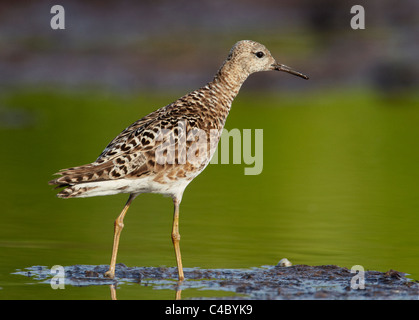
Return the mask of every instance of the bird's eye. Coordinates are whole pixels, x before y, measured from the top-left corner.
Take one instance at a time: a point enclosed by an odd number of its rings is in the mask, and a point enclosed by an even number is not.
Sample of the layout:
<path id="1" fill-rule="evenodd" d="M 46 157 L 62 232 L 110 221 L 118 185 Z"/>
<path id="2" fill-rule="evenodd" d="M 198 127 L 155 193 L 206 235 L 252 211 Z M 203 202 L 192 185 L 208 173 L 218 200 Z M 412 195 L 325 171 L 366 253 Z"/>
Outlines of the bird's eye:
<path id="1" fill-rule="evenodd" d="M 262 58 L 265 54 L 261 51 L 257 52 L 255 54 L 258 58 Z"/>

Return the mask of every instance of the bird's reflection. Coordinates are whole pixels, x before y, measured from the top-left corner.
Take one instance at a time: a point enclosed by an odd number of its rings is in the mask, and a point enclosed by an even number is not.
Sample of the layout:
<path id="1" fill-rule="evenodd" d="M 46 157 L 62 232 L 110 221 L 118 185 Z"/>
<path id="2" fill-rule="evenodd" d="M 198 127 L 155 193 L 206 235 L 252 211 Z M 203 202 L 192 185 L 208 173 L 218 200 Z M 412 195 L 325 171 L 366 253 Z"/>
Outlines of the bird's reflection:
<path id="1" fill-rule="evenodd" d="M 183 281 L 178 281 L 176 286 L 175 289 L 175 300 L 181 300 L 181 294 L 182 290 L 181 289 L 181 285 Z"/>
<path id="2" fill-rule="evenodd" d="M 178 281 L 175 287 L 174 286 L 175 296 L 175 300 L 181 300 L 181 291 L 182 293 L 181 285 L 183 281 Z M 110 285 L 110 290 L 111 300 L 117 300 L 116 288 L 117 286 L 117 281 L 116 281 Z"/>
<path id="3" fill-rule="evenodd" d="M 116 293 L 116 283 L 114 283 L 110 285 L 111 299 L 112 300 L 117 300 Z"/>

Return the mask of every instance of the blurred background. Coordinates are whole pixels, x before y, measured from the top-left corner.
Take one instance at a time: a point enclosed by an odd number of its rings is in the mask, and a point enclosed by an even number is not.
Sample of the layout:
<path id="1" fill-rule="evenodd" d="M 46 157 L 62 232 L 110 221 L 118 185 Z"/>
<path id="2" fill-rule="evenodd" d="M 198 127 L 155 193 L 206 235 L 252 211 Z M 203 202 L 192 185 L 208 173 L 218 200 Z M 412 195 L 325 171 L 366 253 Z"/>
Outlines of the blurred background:
<path id="1" fill-rule="evenodd" d="M 254 74 L 246 81 L 234 103 L 226 125 L 227 129 L 264 129 L 264 169 L 259 176 L 244 176 L 245 163 L 210 165 L 186 190 L 181 208 L 180 227 L 184 267 L 219 268 L 245 268 L 274 265 L 284 256 L 295 264 L 352 266 L 360 265 L 369 270 L 385 271 L 392 269 L 408 273 L 412 279 L 419 280 L 418 198 L 419 164 L 419 68 L 417 62 L 419 51 L 419 1 L 371 0 L 363 2 L 322 0 L 196 1 L 74 1 L 61 3 L 65 9 L 65 30 L 53 30 L 50 26 L 52 1 L 10 1 L 0 2 L 0 139 L 2 146 L 0 190 L 2 229 L 0 236 L 0 299 L 105 299 L 109 297 L 107 287 L 53 289 L 47 284 L 27 285 L 38 282 L 12 273 L 36 265 L 108 264 L 110 259 L 114 220 L 126 202 L 126 195 L 98 198 L 61 200 L 47 183 L 59 169 L 93 162 L 109 141 L 134 121 L 210 81 L 236 41 L 248 38 L 265 44 L 278 61 L 310 76 L 309 82 L 282 72 Z M 172 202 L 158 195 L 144 195 L 137 198 L 127 215 L 121 239 L 118 261 L 130 266 L 175 266 L 175 261 L 171 242 Z M 173 298 L 172 290 L 153 290 L 153 286 L 121 286 L 118 291 L 119 298 L 136 299 Z M 350 25 L 352 6 L 359 4 L 365 8 L 365 30 L 353 30 Z M 181 297 L 200 297 L 203 292 L 186 290 Z M 226 293 L 206 291 L 205 295 L 218 296 Z"/>

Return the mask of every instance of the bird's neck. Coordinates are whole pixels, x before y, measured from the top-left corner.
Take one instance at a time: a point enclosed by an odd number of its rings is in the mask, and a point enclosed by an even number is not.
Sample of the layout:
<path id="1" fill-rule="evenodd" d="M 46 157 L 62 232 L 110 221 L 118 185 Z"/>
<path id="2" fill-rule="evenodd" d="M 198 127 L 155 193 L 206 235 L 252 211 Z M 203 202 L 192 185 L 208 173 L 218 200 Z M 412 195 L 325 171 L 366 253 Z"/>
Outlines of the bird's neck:
<path id="1" fill-rule="evenodd" d="M 220 68 L 214 77 L 214 78 L 208 85 L 222 97 L 226 100 L 231 104 L 231 103 L 237 95 L 242 85 L 249 75 L 249 74 L 240 68 L 235 64 L 229 63 L 231 62 L 227 60 Z"/>
<path id="2" fill-rule="evenodd" d="M 216 74 L 211 82 L 208 83 L 206 87 L 208 88 L 211 96 L 210 100 L 217 106 L 216 110 L 221 124 L 220 130 L 223 126 L 230 110 L 232 102 L 237 95 L 242 85 L 247 78 L 249 74 L 248 74 L 242 70 L 238 70 L 237 66 L 231 63 L 227 60 L 221 67 Z"/>

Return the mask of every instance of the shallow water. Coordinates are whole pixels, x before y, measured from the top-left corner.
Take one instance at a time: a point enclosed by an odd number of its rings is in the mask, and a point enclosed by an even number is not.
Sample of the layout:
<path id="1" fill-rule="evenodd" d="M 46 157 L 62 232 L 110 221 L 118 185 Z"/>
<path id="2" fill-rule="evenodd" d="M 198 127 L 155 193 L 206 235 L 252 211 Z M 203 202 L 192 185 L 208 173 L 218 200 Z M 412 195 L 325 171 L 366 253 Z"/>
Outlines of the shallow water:
<path id="1" fill-rule="evenodd" d="M 316 299 L 363 300 L 371 299 L 378 300 L 416 300 L 419 293 L 419 284 L 406 278 L 404 274 L 391 269 L 385 273 L 374 271 L 362 271 L 362 275 L 357 271 L 332 265 L 320 266 L 308 266 L 304 265 L 288 266 L 263 266 L 258 268 L 242 269 L 213 269 L 185 268 L 185 280 L 181 282 L 177 281 L 177 267 L 128 267 L 122 264 L 117 264 L 115 280 L 107 278 L 103 275 L 108 269 L 108 265 L 79 265 L 49 268 L 42 266 L 35 266 L 19 270 L 13 274 L 28 277 L 32 283 L 39 285 L 44 284 L 49 285 L 54 290 L 65 289 L 69 287 L 105 286 L 109 288 L 110 298 L 115 300 L 119 299 L 120 294 L 124 295 L 126 287 L 131 285 L 136 287 L 141 292 L 143 287 L 151 287 L 157 290 L 172 291 L 172 299 L 181 300 L 185 292 L 190 298 L 211 299 L 260 300 L 287 300 L 291 299 L 310 300 Z"/>
<path id="2" fill-rule="evenodd" d="M 367 270 L 385 271 L 393 269 L 410 274 L 410 278 L 419 279 L 418 196 L 419 164 L 419 112 L 418 97 L 410 95 L 402 98 L 384 98 L 368 92 L 352 91 L 299 95 L 253 95 L 241 93 L 234 104 L 226 125 L 226 129 L 263 129 L 263 171 L 259 176 L 244 175 L 245 164 L 212 164 L 186 189 L 180 212 L 181 251 L 185 268 L 249 268 L 275 264 L 285 256 L 295 264 L 320 265 L 331 264 L 347 267 L 360 264 Z M 0 299 L 107 299 L 110 295 L 108 286 L 68 287 L 64 290 L 52 290 L 48 284 L 32 284 L 33 280 L 12 273 L 36 265 L 51 267 L 55 265 L 100 265 L 109 263 L 112 243 L 113 222 L 127 199 L 127 195 L 69 200 L 57 199 L 47 182 L 58 169 L 93 162 L 111 139 L 132 122 L 179 96 L 163 97 L 156 95 L 127 96 L 93 93 L 51 93 L 40 91 L 18 91 L 1 96 L 0 115 L 9 120 L 0 122 L 0 137 L 2 144 L 0 197 L 2 224 L 0 239 Z M 157 195 L 142 195 L 135 200 L 126 217 L 117 261 L 129 266 L 174 266 L 175 262 L 170 235 L 173 210 L 171 200 Z M 173 299 L 173 290 L 153 290 L 153 287 L 122 285 L 118 293 L 125 299 Z M 192 288 L 183 291 L 182 297 L 200 297 L 203 293 Z M 224 295 L 217 291 L 205 291 L 206 296 Z"/>

